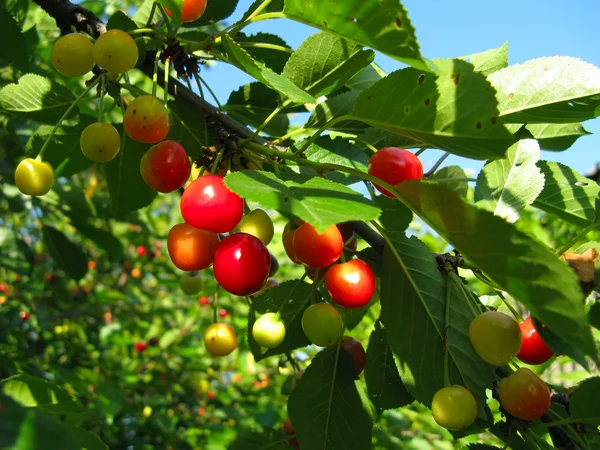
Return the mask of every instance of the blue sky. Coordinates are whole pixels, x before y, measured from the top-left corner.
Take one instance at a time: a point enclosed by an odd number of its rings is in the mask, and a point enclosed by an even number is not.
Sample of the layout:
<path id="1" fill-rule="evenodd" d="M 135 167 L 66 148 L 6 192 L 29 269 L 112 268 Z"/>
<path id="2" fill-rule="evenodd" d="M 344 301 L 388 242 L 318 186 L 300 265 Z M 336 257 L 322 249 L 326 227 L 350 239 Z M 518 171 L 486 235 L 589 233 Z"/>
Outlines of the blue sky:
<path id="1" fill-rule="evenodd" d="M 414 26 L 423 56 L 430 58 L 445 58 L 474 53 L 501 46 L 508 41 L 509 45 L 509 63 L 514 64 L 544 56 L 574 56 L 600 67 L 600 53 L 598 46 L 597 20 L 600 15 L 600 3 L 596 0 L 576 0 L 569 2 L 562 0 L 505 0 L 501 2 L 489 2 L 478 0 L 403 0 L 403 4 L 407 10 Z M 567 164 L 580 172 L 585 173 L 600 160 L 600 118 L 584 123 L 587 130 L 598 134 L 582 137 L 569 151 L 558 153 L 544 152 L 542 158 Z M 289 45 L 295 48 L 307 37 L 318 30 L 287 20 L 277 19 L 251 25 L 245 31 L 254 33 L 260 31 L 275 33 L 284 38 Z M 215 91 L 221 101 L 226 101 L 231 91 L 253 80 L 235 69 L 222 65 L 214 69 L 204 71 L 202 75 Z M 379 54 L 376 60 L 387 73 L 402 68 L 402 64 Z M 453 157 L 447 159 L 445 165 L 456 164 L 477 170 L 482 166 L 479 162 Z M 441 153 L 429 149 L 422 156 L 425 169 L 435 162 Z M 238 9 L 232 19 L 238 18 L 251 4 L 252 0 L 240 0 Z"/>

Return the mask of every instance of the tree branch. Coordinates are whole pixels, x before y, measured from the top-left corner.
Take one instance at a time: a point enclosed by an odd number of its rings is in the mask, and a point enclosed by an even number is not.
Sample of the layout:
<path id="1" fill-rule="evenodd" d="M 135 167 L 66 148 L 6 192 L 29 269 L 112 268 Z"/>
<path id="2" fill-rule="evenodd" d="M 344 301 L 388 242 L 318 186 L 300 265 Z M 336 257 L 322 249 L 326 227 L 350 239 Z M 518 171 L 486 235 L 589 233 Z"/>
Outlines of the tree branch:
<path id="1" fill-rule="evenodd" d="M 63 35 L 71 32 L 73 27 L 78 31 L 85 32 L 91 36 L 96 38 L 106 31 L 106 26 L 97 16 L 90 11 L 78 5 L 72 3 L 68 0 L 32 0 L 37 4 L 52 17 L 56 20 L 57 25 Z"/>

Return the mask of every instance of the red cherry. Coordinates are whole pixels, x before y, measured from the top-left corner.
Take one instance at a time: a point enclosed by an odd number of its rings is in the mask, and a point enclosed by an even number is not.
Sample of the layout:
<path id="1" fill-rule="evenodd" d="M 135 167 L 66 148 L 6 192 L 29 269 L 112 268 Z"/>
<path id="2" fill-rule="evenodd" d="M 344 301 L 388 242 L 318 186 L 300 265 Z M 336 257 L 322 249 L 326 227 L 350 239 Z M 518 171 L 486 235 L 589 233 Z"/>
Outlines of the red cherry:
<path id="1" fill-rule="evenodd" d="M 353 338 L 348 336 L 344 336 L 343 340 L 342 347 L 352 358 L 358 374 L 362 372 L 365 366 L 366 362 L 366 353 L 363 346 L 360 342 Z"/>
<path id="2" fill-rule="evenodd" d="M 181 223 L 174 226 L 169 232 L 167 240 L 167 248 L 173 264 L 182 270 L 189 271 L 203 270 L 211 266 L 217 248 L 219 244 L 219 236 L 215 233 L 209 231 L 197 229 L 185 223 Z"/>
<path id="3" fill-rule="evenodd" d="M 282 239 L 283 245 L 287 255 L 293 262 L 297 264 L 301 264 L 296 255 L 293 245 L 294 236 L 297 229 L 293 227 L 293 225 L 290 221 L 284 228 L 282 235 Z"/>
<path id="4" fill-rule="evenodd" d="M 159 342 L 158 338 L 154 337 L 149 340 L 149 345 L 152 346 L 157 346 Z"/>
<path id="5" fill-rule="evenodd" d="M 393 186 L 395 186 L 404 181 L 411 180 L 419 180 L 423 178 L 423 167 L 418 157 L 408 150 L 392 147 L 388 147 L 380 150 L 371 157 L 368 167 L 368 173 Z M 388 197 L 395 197 L 390 192 L 376 184 L 375 188 Z"/>
<path id="6" fill-rule="evenodd" d="M 55 281 L 55 276 L 52 274 L 46 274 L 45 276 L 45 280 L 49 283 L 54 283 Z"/>
<path id="7" fill-rule="evenodd" d="M 137 251 L 138 256 L 142 257 L 146 255 L 147 251 L 145 247 L 141 245 L 136 248 L 136 253 Z"/>
<path id="8" fill-rule="evenodd" d="M 229 315 L 228 311 L 224 309 L 220 309 L 219 311 L 219 315 L 221 318 L 225 318 L 226 317 Z"/>
<path id="9" fill-rule="evenodd" d="M 545 343 L 535 328 L 531 315 L 525 321 L 519 324 L 522 334 L 522 342 L 520 350 L 517 356 L 519 360 L 528 364 L 533 365 L 542 364 L 551 358 L 555 354 Z"/>
<path id="10" fill-rule="evenodd" d="M 21 311 L 19 314 L 20 317 L 23 322 L 28 321 L 30 317 L 30 315 L 29 313 L 25 311 Z"/>
<path id="11" fill-rule="evenodd" d="M 216 394 L 214 392 L 210 391 L 208 392 L 207 393 L 207 398 L 210 400 L 214 400 L 216 398 Z"/>
<path id="12" fill-rule="evenodd" d="M 187 153 L 182 145 L 177 142 L 168 140 L 159 143 L 150 148 L 143 156 L 140 163 L 140 169 L 142 177 L 148 186 L 157 191 L 163 193 L 170 193 L 182 187 L 190 177 L 191 169 L 191 164 Z"/>
<path id="13" fill-rule="evenodd" d="M 135 349 L 138 353 L 142 353 L 147 349 L 147 345 L 145 342 L 141 341 L 136 343 L 135 344 Z"/>
<path id="14" fill-rule="evenodd" d="M 198 299 L 198 303 L 203 306 L 205 306 L 209 304 L 210 302 L 208 298 L 209 297 L 203 296 Z"/>
<path id="15" fill-rule="evenodd" d="M 322 233 L 318 233 L 314 227 L 308 223 L 305 223 L 296 230 L 293 240 L 293 246 L 296 257 L 305 265 L 310 268 L 324 268 L 330 265 L 339 259 L 343 250 L 343 240 L 340 231 L 335 225 L 331 225 Z"/>
<path id="16" fill-rule="evenodd" d="M 217 247 L 213 267 L 216 280 L 226 291 L 239 296 L 251 295 L 260 290 L 268 276 L 270 265 L 270 257 L 267 248 L 257 237 L 244 233 L 236 233 L 225 238 Z"/>
<path id="17" fill-rule="evenodd" d="M 0 292 L 5 293 L 3 294 L 8 294 L 9 292 L 7 285 L 3 283 L 0 283 Z"/>
<path id="18" fill-rule="evenodd" d="M 193 227 L 218 233 L 226 233 L 235 228 L 242 218 L 244 206 L 242 198 L 229 190 L 225 185 L 222 177 L 212 175 L 198 178 L 187 187 L 182 196 L 180 206 L 182 215 L 185 221 Z"/>
<path id="19" fill-rule="evenodd" d="M 375 292 L 376 286 L 375 278 L 369 265 L 365 262 L 359 259 L 355 259 L 345 263 L 333 265 L 327 272 L 325 280 L 325 284 L 332 299 L 339 305 L 349 309 L 358 308 L 367 304 L 370 300 Z"/>

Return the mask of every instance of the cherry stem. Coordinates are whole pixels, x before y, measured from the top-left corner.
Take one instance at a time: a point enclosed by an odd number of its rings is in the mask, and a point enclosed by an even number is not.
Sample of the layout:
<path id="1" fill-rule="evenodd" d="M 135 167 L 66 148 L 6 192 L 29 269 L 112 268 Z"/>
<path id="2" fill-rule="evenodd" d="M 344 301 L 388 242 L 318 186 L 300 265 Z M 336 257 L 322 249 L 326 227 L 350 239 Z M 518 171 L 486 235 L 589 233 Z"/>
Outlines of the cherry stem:
<path id="1" fill-rule="evenodd" d="M 98 122 L 102 122 L 103 118 L 104 106 L 105 84 L 105 76 L 103 73 L 100 78 L 101 78 L 100 84 L 99 103 L 98 118 Z"/>
<path id="2" fill-rule="evenodd" d="M 519 323 L 523 321 L 523 319 L 521 315 L 513 306 L 503 294 L 501 290 L 496 290 L 497 294 L 504 304 L 510 311 L 514 317 Z"/>
<path id="3" fill-rule="evenodd" d="M 316 269 L 313 277 L 313 281 L 311 293 L 311 304 L 313 304 L 317 303 L 316 299 L 317 283 L 318 285 L 319 275 L 320 269 Z"/>
<path id="4" fill-rule="evenodd" d="M 165 58 L 164 67 L 164 87 L 165 85 L 164 94 L 164 102 L 165 106 L 167 105 L 168 101 L 168 88 L 170 73 L 170 57 Z"/>
<path id="5" fill-rule="evenodd" d="M 420 148 L 416 153 L 415 151 L 415 156 L 419 156 L 421 154 L 428 148 L 425 147 Z"/>
<path id="6" fill-rule="evenodd" d="M 196 74 L 194 74 L 194 78 L 199 92 L 201 98 L 205 101 L 204 93 L 200 80 L 199 76 Z"/>
<path id="7" fill-rule="evenodd" d="M 41 161 L 43 160 L 43 156 L 45 152 L 61 124 L 69 115 L 73 110 L 78 103 L 93 89 L 96 84 L 100 81 L 101 77 L 99 77 L 92 81 L 88 87 L 75 100 L 69 107 L 61 117 L 51 131 L 48 137 L 44 143 L 41 149 L 36 158 L 36 160 Z"/>
<path id="8" fill-rule="evenodd" d="M 298 365 L 296 360 L 293 357 L 290 352 L 285 352 L 285 354 L 288 360 L 292 366 L 294 370 L 295 374 L 297 374 L 301 371 Z"/>
<path id="9" fill-rule="evenodd" d="M 246 18 L 245 22 L 252 19 L 258 15 L 270 4 L 272 0 L 265 0 Z"/>
<path id="10" fill-rule="evenodd" d="M 447 158 L 450 156 L 450 152 L 446 152 L 443 156 L 439 158 L 439 159 L 433 166 L 430 170 L 423 175 L 424 179 L 434 174 L 435 172 L 445 160 Z"/>
<path id="11" fill-rule="evenodd" d="M 156 97 L 157 86 L 158 82 L 158 67 L 160 59 L 161 51 L 162 50 L 158 50 L 156 53 L 154 64 L 154 68 L 152 82 L 153 82 L 152 89 L 152 96 Z"/>
<path id="12" fill-rule="evenodd" d="M 205 80 L 196 73 L 194 75 L 196 79 L 197 84 L 198 82 L 199 89 L 201 89 L 200 84 L 201 83 L 206 87 L 213 98 L 219 109 L 222 110 L 222 106 L 213 90 L 211 88 Z"/>
<path id="13" fill-rule="evenodd" d="M 216 157 L 211 168 L 211 174 L 214 175 L 218 169 L 218 166 L 224 154 L 225 149 L 223 146 L 219 152 Z"/>
<path id="14" fill-rule="evenodd" d="M 220 286 L 218 283 L 214 293 L 213 310 L 213 323 L 217 323 L 218 321 L 218 316 L 217 312 L 218 306 L 218 291 Z"/>
<path id="15" fill-rule="evenodd" d="M 153 21 L 156 10 L 157 5 L 156 2 L 153 2 L 149 16 L 146 26 L 147 28 L 150 27 Z"/>
<path id="16" fill-rule="evenodd" d="M 561 256 L 572 247 L 582 239 L 592 230 L 598 225 L 594 222 L 582 230 L 572 239 L 567 243 L 554 252 L 557 256 Z"/>
<path id="17" fill-rule="evenodd" d="M 172 28 L 172 24 L 164 8 L 161 4 L 155 2 L 154 4 L 156 5 L 167 27 L 168 33 L 168 37 L 174 37 L 175 35 Z"/>
<path id="18" fill-rule="evenodd" d="M 453 273 L 452 268 L 447 271 L 448 275 L 446 279 L 445 311 L 444 320 L 444 363 L 443 372 L 444 382 L 444 386 L 447 387 L 451 386 L 449 375 L 449 366 L 448 335 L 449 335 L 448 331 L 450 327 L 450 307 L 451 291 L 452 279 L 450 278 Z"/>
<path id="19" fill-rule="evenodd" d="M 309 146 L 313 144 L 315 140 L 319 138 L 322 133 L 336 124 L 343 121 L 347 120 L 352 119 L 352 116 L 347 115 L 343 115 L 332 119 L 328 121 L 311 136 L 304 144 L 299 151 L 295 152 L 295 156 L 300 156 L 305 151 L 309 148 Z"/>
<path id="20" fill-rule="evenodd" d="M 448 277 L 460 290 L 463 294 L 463 296 L 467 302 L 467 306 L 471 312 L 474 318 L 478 316 L 482 312 L 478 304 L 474 304 L 474 302 L 471 291 L 467 288 L 457 274 L 453 271 L 448 273 Z"/>

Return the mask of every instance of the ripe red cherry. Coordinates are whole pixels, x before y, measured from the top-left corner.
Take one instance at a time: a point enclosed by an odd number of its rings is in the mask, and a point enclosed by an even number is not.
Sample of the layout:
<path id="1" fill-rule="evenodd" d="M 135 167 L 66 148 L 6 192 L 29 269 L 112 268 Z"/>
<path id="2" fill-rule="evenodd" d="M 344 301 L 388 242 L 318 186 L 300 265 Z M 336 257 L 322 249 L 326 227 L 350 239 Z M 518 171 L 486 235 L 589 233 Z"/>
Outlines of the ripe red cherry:
<path id="1" fill-rule="evenodd" d="M 19 314 L 20 317 L 23 322 L 28 321 L 30 317 L 30 315 L 29 313 L 25 311 L 21 311 Z"/>
<path id="2" fill-rule="evenodd" d="M 167 240 L 167 244 L 169 255 L 174 265 L 182 270 L 189 271 L 194 271 L 206 269 L 212 265 L 215 254 L 220 241 L 218 235 L 212 232 L 195 228 L 185 223 L 174 225 L 169 232 Z"/>
<path id="3" fill-rule="evenodd" d="M 207 296 L 202 296 L 198 299 L 198 303 L 202 306 L 205 306 L 209 304 L 210 302 Z"/>
<path id="4" fill-rule="evenodd" d="M 163 193 L 170 193 L 182 187 L 189 178 L 191 170 L 191 164 L 188 155 L 183 146 L 174 141 L 164 141 L 153 146 L 143 156 L 140 162 L 140 169 L 142 177 L 148 186 L 157 191 Z"/>
<path id="5" fill-rule="evenodd" d="M 517 356 L 518 359 L 528 364 L 533 365 L 541 364 L 549 360 L 554 354 L 554 353 L 545 343 L 535 328 L 531 315 L 525 321 L 519 324 L 522 334 L 522 341 L 520 350 Z"/>
<path id="6" fill-rule="evenodd" d="M 358 374 L 362 372 L 365 366 L 366 362 L 366 353 L 361 343 L 355 339 L 348 336 L 343 337 L 342 347 L 352 358 Z"/>
<path id="7" fill-rule="evenodd" d="M 375 292 L 376 286 L 375 278 L 369 265 L 365 262 L 359 259 L 355 259 L 345 263 L 332 265 L 327 272 L 325 280 L 325 284 L 332 299 L 339 305 L 349 309 L 358 308 L 367 304 L 370 300 Z"/>
<path id="8" fill-rule="evenodd" d="M 392 147 L 388 147 L 380 150 L 371 157 L 368 167 L 368 173 L 393 186 L 395 186 L 404 181 L 411 180 L 419 180 L 423 178 L 423 167 L 418 157 L 408 150 Z M 395 197 L 389 191 L 375 184 L 376 189 L 388 197 Z"/>
<path id="9" fill-rule="evenodd" d="M 145 342 L 141 341 L 136 343 L 135 344 L 135 349 L 138 353 L 142 353 L 147 349 L 147 345 Z"/>
<path id="10" fill-rule="evenodd" d="M 216 394 L 214 392 L 210 391 L 208 393 L 207 391 L 207 396 L 208 400 L 214 400 L 216 398 Z"/>
<path id="11" fill-rule="evenodd" d="M 305 265 L 310 268 L 325 268 L 340 258 L 343 250 L 343 240 L 340 231 L 335 225 L 331 225 L 322 233 L 318 233 L 314 227 L 308 223 L 305 223 L 296 230 L 293 240 L 293 246 L 296 257 Z"/>
<path id="12" fill-rule="evenodd" d="M 196 20 L 202 16 L 206 8 L 207 4 L 207 0 L 183 0 L 181 11 L 181 22 L 191 22 Z M 172 17 L 172 13 L 169 9 L 165 8 L 166 13 L 170 17 Z"/>
<path id="13" fill-rule="evenodd" d="M 217 248 L 214 260 L 214 274 L 217 281 L 226 291 L 239 296 L 251 295 L 260 290 L 268 276 L 270 265 L 270 258 L 268 250 L 258 238 L 245 233 L 236 233 L 224 239 Z"/>
<path id="14" fill-rule="evenodd" d="M 136 253 L 137 251 L 138 256 L 142 257 L 146 255 L 147 251 L 145 247 L 141 245 L 136 248 Z"/>
<path id="15" fill-rule="evenodd" d="M 225 309 L 220 309 L 219 312 L 219 317 L 224 318 L 228 316 L 229 314 L 227 310 Z"/>
<path id="16" fill-rule="evenodd" d="M 293 241 L 297 228 L 293 227 L 293 225 L 290 221 L 284 228 L 282 235 L 282 240 L 285 251 L 288 256 L 293 263 L 300 264 L 301 262 L 297 257 L 293 245 Z"/>
<path id="17" fill-rule="evenodd" d="M 243 215 L 243 200 L 224 185 L 223 178 L 215 175 L 210 176 L 201 177 L 192 182 L 185 190 L 182 196 L 180 206 L 182 215 L 185 221 L 193 227 L 218 233 L 227 233 L 237 226 Z"/>

